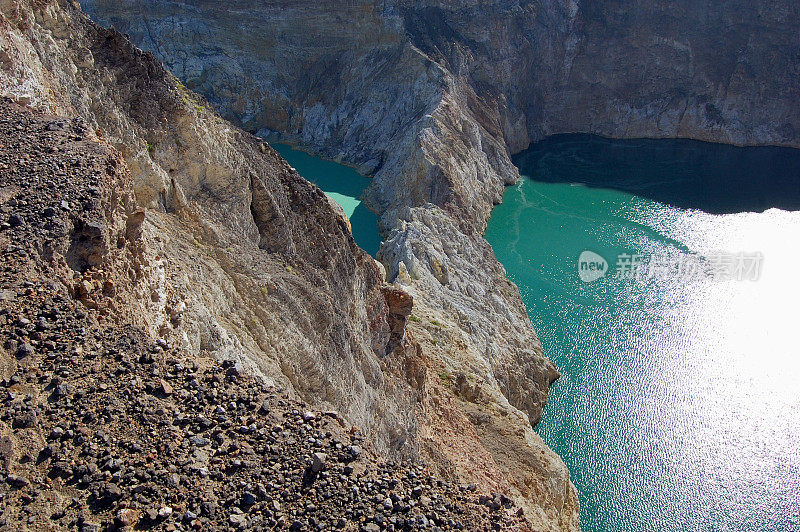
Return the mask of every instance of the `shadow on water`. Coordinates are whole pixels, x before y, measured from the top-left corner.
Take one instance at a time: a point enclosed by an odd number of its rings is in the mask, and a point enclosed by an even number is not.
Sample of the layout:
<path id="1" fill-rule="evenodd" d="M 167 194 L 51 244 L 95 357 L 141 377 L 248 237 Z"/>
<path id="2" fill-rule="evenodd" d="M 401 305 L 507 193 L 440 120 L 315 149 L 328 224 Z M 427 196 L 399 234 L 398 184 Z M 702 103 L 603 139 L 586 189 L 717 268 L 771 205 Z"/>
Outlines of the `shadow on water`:
<path id="1" fill-rule="evenodd" d="M 359 246 L 374 257 L 378 252 L 381 241 L 378 231 L 378 218 L 376 214 L 366 208 L 359 198 L 371 181 L 350 167 L 314 156 L 285 144 L 273 143 L 272 147 L 304 177 L 316 185 L 341 206 L 350 220 L 354 239 Z"/>
<path id="2" fill-rule="evenodd" d="M 378 219 L 377 215 L 365 207 L 362 202 L 358 204 L 350 218 L 354 239 L 358 245 L 372 256 L 375 257 L 379 250 L 382 240 L 378 232 Z"/>
<path id="3" fill-rule="evenodd" d="M 551 136 L 513 158 L 522 173 L 537 181 L 549 183 L 581 183 L 591 187 L 611 188 L 681 208 L 696 209 L 715 214 L 746 212 L 761 212 L 774 207 L 790 211 L 800 210 L 800 150 L 780 147 L 739 147 L 681 139 L 652 139 L 618 140 L 583 134 Z"/>

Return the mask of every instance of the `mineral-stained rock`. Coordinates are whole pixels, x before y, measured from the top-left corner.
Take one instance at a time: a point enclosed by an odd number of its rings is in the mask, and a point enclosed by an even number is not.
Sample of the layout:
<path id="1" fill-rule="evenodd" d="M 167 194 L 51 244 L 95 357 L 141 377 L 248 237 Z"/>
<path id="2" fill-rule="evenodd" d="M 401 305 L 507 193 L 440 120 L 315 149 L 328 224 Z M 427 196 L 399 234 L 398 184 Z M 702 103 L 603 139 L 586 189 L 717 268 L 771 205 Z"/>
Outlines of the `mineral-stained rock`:
<path id="1" fill-rule="evenodd" d="M 220 9 L 217 2 L 196 1 L 189 10 L 184 4 L 154 0 L 134 3 L 82 0 L 85 9 L 103 23 L 113 23 L 162 59 L 182 79 L 247 130 L 278 134 L 327 156 L 347 160 L 375 178 L 364 199 L 379 213 L 386 241 L 379 255 L 389 278 L 413 297 L 417 321 L 402 335 L 421 349 L 401 366 L 414 387 L 430 373 L 474 374 L 481 387 L 461 397 L 485 397 L 514 419 L 521 410 L 536 424 L 557 370 L 545 359 L 517 292 L 481 235 L 493 205 L 500 200 L 503 188 L 519 177 L 508 156 L 547 134 L 582 131 L 612 136 L 690 137 L 705 140 L 739 143 L 800 145 L 800 108 L 796 104 L 800 59 L 799 6 L 791 0 L 773 2 L 742 0 L 657 2 L 473 0 L 440 1 L 272 2 L 257 4 L 237 0 Z M 549 495 L 559 502 L 567 484 L 563 470 Z M 514 458 L 494 455 L 508 469 L 526 453 Z M 394 343 L 398 342 L 399 321 L 395 321 Z M 471 407 L 458 408 L 469 418 Z M 518 478 L 515 487 L 529 492 Z"/>
<path id="2" fill-rule="evenodd" d="M 131 291 L 128 266 L 148 251 L 143 237 L 109 248 L 101 264 L 76 273 L 58 251 L 69 248 L 71 220 L 46 216 L 43 207 L 67 197 L 72 202 L 97 189 L 99 199 L 87 213 L 102 219 L 110 235 L 126 232 L 126 214 L 135 210 L 130 174 L 118 151 L 95 139 L 79 138 L 82 128 L 72 125 L 54 132 L 45 127 L 55 121 L 0 97 L 0 190 L 16 189 L 15 203 L 26 211 L 27 225 L 3 230 L 4 258 L 0 271 L 0 285 L 26 297 L 0 299 L 0 346 L 10 346 L 13 338 L 31 336 L 42 346 L 21 359 L 5 348 L 0 349 L 0 528 L 14 530 L 125 530 L 141 528 L 227 530 L 231 524 L 304 529 L 358 528 L 372 524 L 385 528 L 390 519 L 405 524 L 405 512 L 387 511 L 383 501 L 390 496 L 406 502 L 412 485 L 424 482 L 440 505 L 430 519 L 439 529 L 519 529 L 527 526 L 512 509 L 495 513 L 478 502 L 479 494 L 442 481 L 420 463 L 389 461 L 379 445 L 339 418 L 328 415 L 245 370 L 230 378 L 231 362 L 215 360 L 210 353 L 196 353 L 131 325 L 114 307 L 131 305 L 137 298 Z M 91 309 L 72 290 L 75 275 L 94 279 L 112 276 L 123 289 L 94 295 Z M 349 464 L 348 445 L 359 446 L 358 475 Z M 315 478 L 306 476 L 311 456 L 316 457 Z M 83 167 L 80 172 L 63 172 L 66 163 Z M 174 393 L 163 394 L 164 383 L 168 383 Z M 0 201 L 0 214 L 9 207 L 6 201 Z"/>
<path id="3" fill-rule="evenodd" d="M 116 519 L 121 526 L 126 527 L 131 527 L 137 524 L 141 518 L 142 512 L 139 510 L 129 508 L 125 508 L 117 511 Z"/>

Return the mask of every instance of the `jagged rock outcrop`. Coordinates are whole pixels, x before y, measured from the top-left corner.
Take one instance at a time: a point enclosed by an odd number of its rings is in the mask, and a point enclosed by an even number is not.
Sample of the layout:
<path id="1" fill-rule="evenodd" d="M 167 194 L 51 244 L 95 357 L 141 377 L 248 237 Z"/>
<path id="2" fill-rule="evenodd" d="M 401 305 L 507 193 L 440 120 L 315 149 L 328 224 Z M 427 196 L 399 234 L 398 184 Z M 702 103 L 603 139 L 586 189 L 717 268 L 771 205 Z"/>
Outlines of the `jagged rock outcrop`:
<path id="1" fill-rule="evenodd" d="M 534 424 L 539 419 L 555 369 L 544 357 L 519 297 L 481 235 L 493 205 L 500 201 L 503 187 L 519 177 L 508 156 L 545 135 L 564 132 L 587 132 L 613 136 L 687 137 L 732 143 L 800 145 L 800 109 L 796 104 L 800 83 L 796 74 L 800 60 L 800 7 L 787 0 L 769 3 L 728 0 L 711 4 L 683 0 L 672 3 L 557 0 L 427 1 L 281 2 L 188 2 L 83 0 L 84 9 L 104 24 L 113 24 L 159 56 L 178 77 L 210 99 L 225 115 L 255 133 L 278 134 L 326 156 L 351 162 L 375 178 L 364 199 L 379 214 L 386 240 L 379 255 L 391 280 L 412 294 L 421 321 L 409 323 L 410 332 L 439 372 L 461 372 L 454 382 L 469 383 L 468 374 L 479 384 L 449 387 L 466 401 L 455 408 L 477 427 L 472 409 L 480 395 L 512 417 L 522 410 Z M 575 507 L 573 492 L 554 458 L 550 469 L 535 466 L 532 475 L 552 487 L 544 497 L 556 515 L 568 515 Z M 502 465 L 527 463 L 522 451 L 489 453 Z M 512 479 L 519 494 L 530 495 L 527 479 Z"/>
<path id="2" fill-rule="evenodd" d="M 393 238 L 414 248 L 402 266 L 387 259 L 393 277 L 408 274 L 408 298 L 385 286 L 380 267 L 354 244 L 345 218 L 320 191 L 303 180 L 262 141 L 227 124 L 211 110 L 205 100 L 185 88 L 149 54 L 139 51 L 118 32 L 96 27 L 69 1 L 29 1 L 0 3 L 0 41 L 3 50 L 0 91 L 17 101 L 55 114 L 84 117 L 88 129 L 121 152 L 131 172 L 136 201 L 147 210 L 130 213 L 124 232 L 140 235 L 144 249 L 112 289 L 123 298 L 106 311 L 110 319 L 127 321 L 192 353 L 239 361 L 243 366 L 321 408 L 335 407 L 345 419 L 359 426 L 379 451 L 401 457 L 422 457 L 439 474 L 511 496 L 522 505 L 534 529 L 576 528 L 578 504 L 565 467 L 532 430 L 528 416 L 508 401 L 507 396 L 537 418 L 556 371 L 544 357 L 517 295 L 493 257 L 487 271 L 475 263 L 472 282 L 465 273 L 451 273 L 444 257 L 460 253 L 467 262 L 475 247 L 491 258 L 491 250 L 472 228 L 474 218 L 464 217 L 454 224 L 454 212 L 430 205 L 424 182 L 437 183 L 431 190 L 438 199 L 455 198 L 438 163 L 443 145 L 438 134 L 430 136 L 431 150 L 426 156 L 415 149 L 407 161 L 401 154 L 381 169 L 419 164 L 420 186 L 407 188 L 413 210 L 407 221 L 416 232 L 400 231 Z M 437 127 L 453 130 L 475 120 L 451 106 L 452 114 L 425 118 Z M 411 90 L 437 94 L 444 71 L 431 61 L 422 64 L 433 84 L 412 82 Z M 91 308 L 97 306 L 100 278 L 76 287 L 76 296 Z M 416 69 L 418 51 L 401 43 L 401 53 L 385 64 L 403 70 L 405 60 Z M 503 185 L 486 178 L 488 156 L 474 177 L 498 198 Z M 479 301 L 466 285 L 474 282 L 482 287 L 498 284 L 507 288 Z M 407 120 L 401 89 L 384 101 L 398 104 L 397 117 Z M 439 230 L 452 229 L 457 247 L 443 247 Z M 74 254 L 79 270 L 96 260 L 83 252 Z M 422 224 L 424 216 L 444 217 L 442 226 Z M 362 116 L 366 127 L 374 125 L 377 109 Z M 459 152 L 454 154 L 454 168 L 464 163 Z M 93 249 L 91 229 L 83 239 Z M 412 296 L 417 315 L 407 313 Z M 455 290 L 465 290 L 466 295 L 454 300 Z"/>
<path id="3" fill-rule="evenodd" d="M 232 360 L 221 361 L 148 335 L 124 322 L 125 309 L 134 304 L 130 287 L 146 269 L 136 269 L 147 257 L 147 244 L 139 228 L 144 220 L 134 198 L 131 175 L 121 154 L 98 139 L 82 120 L 44 115 L 0 97 L 0 327 L 0 527 L 4 530 L 382 530 L 411 530 L 435 526 L 443 530 L 521 530 L 526 524 L 507 496 L 482 494 L 474 486 L 454 485 L 434 476 L 421 464 L 388 460 L 334 411 L 319 411 L 254 377 Z M 399 290 L 390 288 L 392 302 L 409 300 Z"/>
<path id="4" fill-rule="evenodd" d="M 301 178 L 265 143 L 227 124 L 208 108 L 207 103 L 183 87 L 152 55 L 141 52 L 119 33 L 98 28 L 67 2 L 16 2 L 3 4 L 1 37 L 5 61 L 0 77 L 1 91 L 35 107 L 64 116 L 81 116 L 89 128 L 121 152 L 131 170 L 137 202 L 148 209 L 140 225 L 149 253 L 141 265 L 140 280 L 127 288 L 137 295 L 125 316 L 154 335 L 173 336 L 175 342 L 194 352 L 206 352 L 223 359 L 235 359 L 273 383 L 316 399 L 321 407 L 336 408 L 374 437 L 382 448 L 398 449 L 407 441 L 413 447 L 415 421 L 411 401 L 401 386 L 385 375 L 382 360 L 392 335 L 380 268 L 353 241 L 347 221 L 321 191 Z M 80 246 L 66 254 L 77 262 L 92 263 L 91 255 Z M 82 239 L 90 242 L 92 225 L 82 225 Z"/>
<path id="5" fill-rule="evenodd" d="M 387 1 L 262 3 L 193 1 L 188 3 L 83 1 L 83 6 L 102 21 L 113 24 L 159 56 L 177 75 L 248 131 L 279 134 L 330 157 L 346 159 L 375 177 L 365 199 L 381 216 L 386 241 L 379 256 L 390 280 L 414 298 L 414 315 L 387 301 L 379 270 L 346 239 L 346 222 L 331 207 L 302 211 L 317 194 L 296 185 L 276 156 L 256 140 L 224 125 L 196 95 L 184 89 L 118 34 L 94 29 L 69 4 L 4 2 L 0 84 L 5 94 L 55 112 L 82 115 L 122 152 L 134 175 L 137 199 L 149 208 L 141 229 L 160 260 L 150 262 L 142 308 L 133 316 L 152 330 L 177 332 L 187 347 L 243 359 L 264 375 L 318 401 L 338 405 L 387 449 L 421 451 L 447 471 L 516 494 L 541 528 L 574 527 L 576 503 L 565 468 L 532 432 L 557 371 L 543 355 L 518 295 L 481 236 L 492 207 L 518 175 L 508 156 L 546 134 L 580 131 L 616 136 L 683 136 L 724 142 L 798 145 L 799 8 L 792 2 L 641 3 L 554 1 Z M 337 258 L 329 271 L 319 258 L 321 241 Z M 518 429 L 521 441 L 496 447 Z M 77 249 L 75 261 L 97 260 Z M 397 356 L 380 358 L 390 344 Z M 291 193 L 279 193 L 288 178 Z M 299 349 L 314 356 L 297 359 Z"/>

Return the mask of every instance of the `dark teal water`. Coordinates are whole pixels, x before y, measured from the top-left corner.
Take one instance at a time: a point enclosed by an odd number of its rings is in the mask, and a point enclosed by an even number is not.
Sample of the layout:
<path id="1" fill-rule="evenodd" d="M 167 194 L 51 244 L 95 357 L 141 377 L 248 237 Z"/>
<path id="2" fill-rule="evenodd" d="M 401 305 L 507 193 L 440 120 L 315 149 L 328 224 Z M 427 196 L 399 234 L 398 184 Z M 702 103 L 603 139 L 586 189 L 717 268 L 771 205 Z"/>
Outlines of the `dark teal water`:
<path id="1" fill-rule="evenodd" d="M 800 530 L 800 349 L 796 334 L 800 296 L 800 212 L 767 208 L 771 205 L 797 209 L 800 204 L 800 156 L 793 150 L 731 148 L 686 141 L 615 141 L 586 136 L 563 136 L 538 144 L 515 160 L 526 177 L 505 192 L 504 202 L 494 210 L 486 235 L 522 295 L 546 351 L 562 372 L 537 431 L 566 462 L 580 496 L 582 529 L 590 531 Z M 713 258 L 737 256 L 739 252 L 762 254 L 759 280 L 714 279 Z M 639 255 L 661 265 L 687 265 L 680 276 L 675 271 L 632 278 L 611 276 L 620 255 Z M 609 274 L 590 283 L 580 280 L 578 258 L 587 249 L 607 259 Z"/>
<path id="2" fill-rule="evenodd" d="M 370 183 L 370 179 L 361 175 L 354 169 L 338 163 L 313 156 L 305 152 L 293 149 L 290 145 L 274 143 L 270 145 L 305 178 L 315 184 L 343 208 L 351 223 L 354 238 L 357 244 L 374 257 L 377 253 L 381 243 L 381 239 L 378 232 L 378 218 L 376 214 L 366 208 L 360 200 L 363 191 Z"/>

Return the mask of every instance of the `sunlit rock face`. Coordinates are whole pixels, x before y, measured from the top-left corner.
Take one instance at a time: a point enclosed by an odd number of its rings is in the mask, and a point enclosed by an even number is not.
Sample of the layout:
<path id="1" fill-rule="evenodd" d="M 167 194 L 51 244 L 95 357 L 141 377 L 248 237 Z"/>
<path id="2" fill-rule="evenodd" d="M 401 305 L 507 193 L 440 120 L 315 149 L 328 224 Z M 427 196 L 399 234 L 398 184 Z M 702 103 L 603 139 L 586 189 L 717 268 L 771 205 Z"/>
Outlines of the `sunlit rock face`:
<path id="1" fill-rule="evenodd" d="M 187 89 L 150 54 L 141 51 L 120 33 L 96 26 L 72 2 L 38 1 L 0 2 L 0 93 L 49 113 L 82 120 L 88 129 L 120 152 L 131 174 L 131 186 L 140 207 L 138 226 L 149 252 L 124 272 L 132 294 L 121 311 L 133 324 L 192 353 L 239 361 L 245 369 L 323 408 L 332 408 L 359 426 L 382 451 L 404 456 L 416 454 L 416 417 L 404 380 L 386 373 L 382 360 L 393 341 L 384 278 L 376 262 L 355 244 L 343 211 L 297 173 L 268 144 L 221 119 L 201 97 Z M 76 263 L 96 264 L 100 259 L 94 246 L 73 253 Z M 89 225 L 84 238 L 93 243 L 99 231 Z"/>
<path id="2" fill-rule="evenodd" d="M 456 400 L 449 430 L 422 432 L 429 453 L 444 467 L 468 476 L 471 464 L 459 460 L 452 441 L 468 427 L 482 437 L 486 476 L 507 483 L 544 528 L 577 526 L 575 497 L 564 466 L 537 438 L 528 425 L 540 418 L 550 384 L 558 373 L 543 354 L 518 293 L 481 235 L 493 205 L 500 201 L 504 185 L 515 182 L 519 175 L 508 156 L 550 133 L 582 131 L 614 136 L 684 136 L 734 143 L 800 144 L 800 112 L 797 105 L 800 52 L 797 5 L 787 0 L 767 3 L 732 0 L 710 4 L 681 0 L 669 3 L 577 2 L 573 0 L 418 1 L 280 2 L 192 2 L 83 0 L 82 7 L 100 23 L 111 24 L 154 53 L 190 87 L 202 93 L 228 117 L 252 132 L 278 133 L 325 156 L 348 161 L 375 178 L 364 200 L 380 214 L 385 241 L 379 256 L 391 281 L 402 285 L 414 298 L 415 313 L 425 319 L 409 322 L 409 336 L 415 338 L 429 370 L 454 377 L 443 381 Z M 434 427 L 445 417 L 428 407 L 422 426 Z M 489 444 L 521 434 L 519 443 L 502 450 Z M 493 406 L 493 416 L 478 415 L 481 401 Z M 540 450 L 546 458 L 531 460 Z"/>

